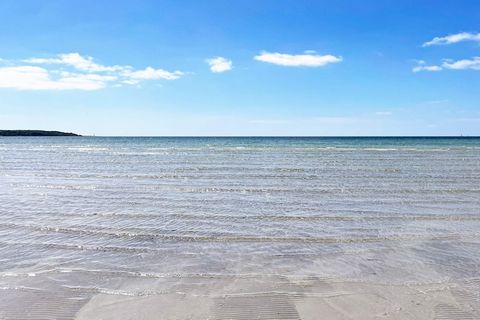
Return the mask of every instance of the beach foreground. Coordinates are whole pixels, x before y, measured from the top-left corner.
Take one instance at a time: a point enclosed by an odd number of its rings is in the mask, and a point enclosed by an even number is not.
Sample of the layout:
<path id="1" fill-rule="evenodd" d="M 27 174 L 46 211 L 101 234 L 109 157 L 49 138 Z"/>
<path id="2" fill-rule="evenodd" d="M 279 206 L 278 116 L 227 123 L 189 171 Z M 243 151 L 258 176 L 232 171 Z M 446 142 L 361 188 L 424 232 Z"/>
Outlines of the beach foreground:
<path id="1" fill-rule="evenodd" d="M 480 139 L 409 138 L 169 138 L 18 137 L 1 139 L 0 186 L 0 319 L 480 319 Z"/>
<path id="2" fill-rule="evenodd" d="M 331 279 L 306 278 L 287 279 L 280 277 L 272 277 L 267 279 L 220 281 L 214 284 L 205 281 L 205 285 L 218 288 L 208 294 L 203 293 L 194 294 L 178 293 L 141 297 L 117 296 L 109 294 L 99 294 L 89 301 L 77 314 L 77 319 L 253 319 L 418 319 L 478 319 L 479 304 L 477 295 L 480 281 L 466 281 L 461 289 L 449 283 L 408 285 L 391 285 L 363 282 L 348 282 Z M 231 290 L 221 290 L 225 285 Z M 464 290 L 467 286 L 471 290 Z"/>

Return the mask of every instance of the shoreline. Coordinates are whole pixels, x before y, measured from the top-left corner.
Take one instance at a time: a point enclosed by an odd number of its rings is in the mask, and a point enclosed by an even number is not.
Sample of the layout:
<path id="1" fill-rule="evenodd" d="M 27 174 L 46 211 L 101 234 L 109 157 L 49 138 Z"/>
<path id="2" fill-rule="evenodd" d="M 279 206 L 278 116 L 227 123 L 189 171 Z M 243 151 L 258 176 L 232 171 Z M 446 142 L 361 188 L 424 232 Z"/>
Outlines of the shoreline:
<path id="1" fill-rule="evenodd" d="M 69 132 L 54 131 L 34 130 L 0 130 L 0 137 L 7 137 L 11 136 L 18 137 L 22 137 L 43 136 L 82 136 L 77 134 Z"/>

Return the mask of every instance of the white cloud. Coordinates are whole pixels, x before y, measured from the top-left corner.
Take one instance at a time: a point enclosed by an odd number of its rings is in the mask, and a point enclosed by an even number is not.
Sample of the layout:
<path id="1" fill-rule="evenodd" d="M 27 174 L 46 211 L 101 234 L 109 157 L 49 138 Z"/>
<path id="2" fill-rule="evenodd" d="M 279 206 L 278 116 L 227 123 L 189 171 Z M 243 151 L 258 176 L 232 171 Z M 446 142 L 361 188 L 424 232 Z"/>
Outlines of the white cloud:
<path id="1" fill-rule="evenodd" d="M 442 70 L 442 67 L 435 65 L 428 66 L 422 65 L 420 65 L 415 67 L 411 70 L 414 72 L 427 71 L 433 72 L 437 72 Z"/>
<path id="2" fill-rule="evenodd" d="M 120 86 L 121 84 L 136 85 L 142 81 L 163 79 L 166 80 L 175 80 L 184 75 L 182 71 L 175 71 L 171 72 L 161 69 L 156 69 L 149 66 L 145 69 L 137 70 L 128 65 L 121 65 L 107 66 L 95 63 L 93 58 L 88 56 L 83 56 L 77 53 L 69 53 L 65 54 L 60 54 L 50 58 L 32 58 L 21 61 L 30 65 L 14 65 L 0 68 L 0 88 L 12 88 L 22 90 L 96 90 L 104 88 L 110 83 L 114 86 Z M 52 68 L 51 65 L 61 65 L 65 67 Z M 36 66 L 30 64 L 42 65 L 42 67 Z"/>
<path id="3" fill-rule="evenodd" d="M 130 70 L 122 72 L 122 75 L 128 78 L 135 80 L 155 80 L 160 79 L 171 80 L 175 80 L 185 74 L 180 71 L 171 72 L 161 69 L 155 69 L 151 67 L 147 67 L 146 69 L 133 71 Z"/>
<path id="4" fill-rule="evenodd" d="M 308 54 L 308 53 L 296 55 L 277 53 L 262 52 L 261 54 L 254 57 L 255 60 L 284 66 L 301 67 L 301 66 L 310 67 L 320 67 L 326 65 L 330 63 L 337 63 L 342 61 L 342 57 L 339 57 L 331 55 L 326 55 Z"/>
<path id="5" fill-rule="evenodd" d="M 442 66 L 447 69 L 462 70 L 469 69 L 476 70 L 480 70 L 480 57 L 476 56 L 478 57 L 474 57 L 470 60 L 466 59 L 456 61 L 446 60 L 443 62 Z"/>
<path id="6" fill-rule="evenodd" d="M 215 73 L 219 73 L 231 70 L 232 68 L 232 61 L 223 57 L 214 57 L 216 58 L 211 58 L 206 60 L 206 61 L 210 67 L 210 70 Z"/>
<path id="7" fill-rule="evenodd" d="M 463 33 L 454 34 L 442 37 L 436 37 L 430 41 L 424 43 L 422 46 L 425 47 L 436 45 L 445 45 L 466 41 L 480 41 L 480 33 L 475 34 L 473 33 L 461 32 Z"/>
<path id="8" fill-rule="evenodd" d="M 62 76 L 57 79 L 53 79 L 50 72 L 46 69 L 34 66 L 17 66 L 15 67 L 8 67 L 0 68 L 0 88 L 9 88 L 21 90 L 97 90 L 105 87 L 107 82 L 115 80 L 115 78 L 111 76 L 107 76 L 88 74 L 70 74 Z"/>

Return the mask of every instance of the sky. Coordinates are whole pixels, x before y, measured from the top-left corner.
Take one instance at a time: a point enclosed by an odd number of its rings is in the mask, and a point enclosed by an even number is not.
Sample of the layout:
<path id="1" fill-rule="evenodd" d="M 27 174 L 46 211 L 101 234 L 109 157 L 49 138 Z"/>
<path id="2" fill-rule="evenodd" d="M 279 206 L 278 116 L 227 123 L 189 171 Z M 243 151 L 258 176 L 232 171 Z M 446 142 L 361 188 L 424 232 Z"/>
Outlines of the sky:
<path id="1" fill-rule="evenodd" d="M 68 131 L 86 135 L 155 136 L 263 136 L 480 135 L 480 1 L 424 0 L 314 1 L 292 0 L 197 0 L 147 1 L 1 0 L 0 5 L 0 129 L 36 129 Z"/>

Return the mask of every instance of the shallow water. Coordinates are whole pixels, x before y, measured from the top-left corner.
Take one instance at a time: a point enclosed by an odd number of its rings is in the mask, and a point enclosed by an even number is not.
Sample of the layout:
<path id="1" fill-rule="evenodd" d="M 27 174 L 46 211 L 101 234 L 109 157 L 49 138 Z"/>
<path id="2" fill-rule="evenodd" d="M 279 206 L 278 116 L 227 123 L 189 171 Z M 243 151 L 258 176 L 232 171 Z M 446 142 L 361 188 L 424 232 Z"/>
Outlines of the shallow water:
<path id="1" fill-rule="evenodd" d="M 462 291 L 468 314 L 477 316 L 479 299 L 475 293 L 480 287 L 480 139 L 474 138 L 178 138 L 13 137 L 0 139 L 0 318 L 71 318 L 95 295 L 139 297 L 195 293 L 201 296 L 217 296 L 242 293 L 274 292 L 293 297 L 306 291 L 297 282 L 324 279 L 381 285 L 443 285 Z"/>

